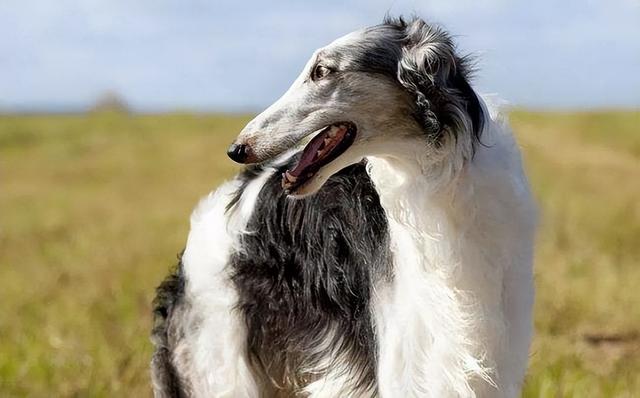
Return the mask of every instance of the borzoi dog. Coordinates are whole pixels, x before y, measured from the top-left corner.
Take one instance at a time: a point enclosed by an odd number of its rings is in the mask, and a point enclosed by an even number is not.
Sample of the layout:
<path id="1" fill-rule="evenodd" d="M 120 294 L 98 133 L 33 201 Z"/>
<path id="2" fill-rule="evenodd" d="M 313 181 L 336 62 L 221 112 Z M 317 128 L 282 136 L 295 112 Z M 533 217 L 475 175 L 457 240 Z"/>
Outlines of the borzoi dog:
<path id="1" fill-rule="evenodd" d="M 469 85 L 469 60 L 458 55 L 448 33 L 419 19 L 408 22 L 398 18 L 350 34 L 315 52 L 289 91 L 244 128 L 227 153 L 235 162 L 253 164 L 200 202 L 192 214 L 190 235 L 178 269 L 157 289 L 152 376 L 156 396 L 237 397 L 517 397 L 524 377 L 532 331 L 532 264 L 535 212 L 518 149 L 506 123 Z"/>

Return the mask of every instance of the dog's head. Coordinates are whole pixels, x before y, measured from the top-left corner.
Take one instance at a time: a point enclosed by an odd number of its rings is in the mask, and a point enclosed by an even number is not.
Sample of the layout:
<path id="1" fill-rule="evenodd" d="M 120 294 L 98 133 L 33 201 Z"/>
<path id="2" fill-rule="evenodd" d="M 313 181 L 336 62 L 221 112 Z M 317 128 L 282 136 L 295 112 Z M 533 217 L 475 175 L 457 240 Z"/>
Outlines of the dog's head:
<path id="1" fill-rule="evenodd" d="M 386 21 L 382 24 L 349 34 L 316 51 L 300 75 L 285 94 L 244 128 L 228 151 L 230 157 L 241 164 L 262 162 L 298 145 L 300 141 L 316 133 L 307 144 L 297 165 L 283 175 L 283 187 L 293 196 L 303 196 L 317 191 L 332 174 L 369 156 L 402 156 L 403 148 L 419 146 L 426 153 L 438 157 L 455 147 L 470 156 L 481 132 L 484 116 L 480 101 L 468 83 L 468 68 L 466 60 L 457 55 L 452 40 L 446 32 L 419 19 L 407 23 L 399 19 Z"/>

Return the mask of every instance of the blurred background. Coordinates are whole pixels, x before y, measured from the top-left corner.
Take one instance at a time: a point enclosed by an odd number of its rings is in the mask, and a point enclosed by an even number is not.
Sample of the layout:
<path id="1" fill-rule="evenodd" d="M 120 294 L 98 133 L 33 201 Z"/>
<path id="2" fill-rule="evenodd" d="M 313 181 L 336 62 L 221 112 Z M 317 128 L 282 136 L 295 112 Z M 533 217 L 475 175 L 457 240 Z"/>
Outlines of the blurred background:
<path id="1" fill-rule="evenodd" d="M 640 397 L 640 72 L 640 0 L 581 1 L 433 0 L 427 1 L 361 0 L 320 2 L 167 0 L 3 0 L 0 4 L 0 347 L 0 396 L 149 396 L 150 306 L 154 291 L 185 244 L 190 211 L 198 199 L 238 169 L 225 157 L 226 146 L 249 119 L 285 91 L 315 49 L 350 31 L 380 22 L 385 15 L 414 14 L 443 25 L 456 36 L 461 52 L 476 55 L 479 69 L 474 85 L 480 93 L 496 93 L 505 99 L 540 208 L 541 218 L 535 272 L 538 291 L 535 312 L 536 333 L 523 397 Z"/>

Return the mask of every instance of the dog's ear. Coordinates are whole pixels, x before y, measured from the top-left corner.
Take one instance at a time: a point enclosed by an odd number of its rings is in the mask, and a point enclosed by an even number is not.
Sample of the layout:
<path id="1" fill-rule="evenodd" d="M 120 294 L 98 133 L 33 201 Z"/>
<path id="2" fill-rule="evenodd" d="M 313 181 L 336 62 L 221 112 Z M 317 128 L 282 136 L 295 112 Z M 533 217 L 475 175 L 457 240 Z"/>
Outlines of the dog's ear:
<path id="1" fill-rule="evenodd" d="M 398 65 L 397 77 L 400 83 L 410 94 L 415 102 L 414 116 L 434 143 L 440 144 L 448 133 L 456 140 L 460 134 L 470 134 L 473 146 L 479 140 L 483 127 L 484 116 L 482 106 L 478 97 L 468 82 L 469 66 L 468 59 L 456 57 L 454 42 L 449 35 L 439 27 L 430 25 L 419 18 L 407 23 L 399 19 L 400 28 L 404 30 L 404 37 L 402 45 L 402 53 Z"/>

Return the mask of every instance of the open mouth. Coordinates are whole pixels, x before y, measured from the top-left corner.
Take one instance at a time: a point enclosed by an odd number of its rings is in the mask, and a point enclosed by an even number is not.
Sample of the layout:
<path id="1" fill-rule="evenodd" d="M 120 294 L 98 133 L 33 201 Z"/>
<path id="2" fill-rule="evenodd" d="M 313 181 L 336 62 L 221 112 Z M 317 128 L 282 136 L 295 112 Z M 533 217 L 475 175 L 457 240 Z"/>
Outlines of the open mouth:
<path id="1" fill-rule="evenodd" d="M 312 179 L 321 168 L 334 160 L 348 149 L 353 143 L 355 139 L 357 131 L 355 124 L 348 122 L 339 122 L 327 126 L 320 131 L 305 147 L 299 161 L 292 170 L 287 170 L 282 176 L 282 187 L 288 195 L 295 192 L 301 187 Z"/>

